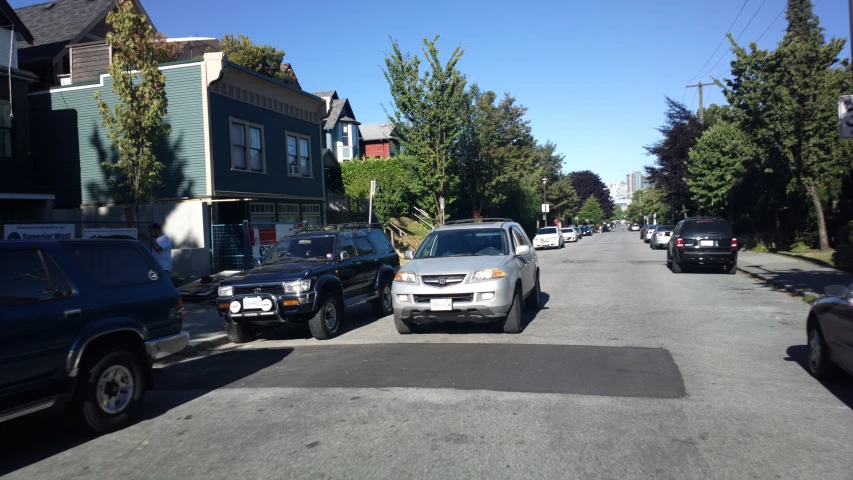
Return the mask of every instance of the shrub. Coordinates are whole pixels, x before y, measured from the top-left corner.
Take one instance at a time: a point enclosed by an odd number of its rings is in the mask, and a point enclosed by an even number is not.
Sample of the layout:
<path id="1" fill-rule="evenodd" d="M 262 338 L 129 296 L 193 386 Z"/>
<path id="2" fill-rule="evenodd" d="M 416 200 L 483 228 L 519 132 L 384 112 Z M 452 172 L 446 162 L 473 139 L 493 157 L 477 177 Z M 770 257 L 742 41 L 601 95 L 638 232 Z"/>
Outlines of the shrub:
<path id="1" fill-rule="evenodd" d="M 811 250 L 811 246 L 803 242 L 799 241 L 793 243 L 790 247 L 790 251 L 793 252 L 804 252 L 809 251 Z"/>
<path id="2" fill-rule="evenodd" d="M 750 250 L 755 253 L 769 253 L 770 249 L 768 245 L 761 240 L 759 238 L 754 245 Z"/>

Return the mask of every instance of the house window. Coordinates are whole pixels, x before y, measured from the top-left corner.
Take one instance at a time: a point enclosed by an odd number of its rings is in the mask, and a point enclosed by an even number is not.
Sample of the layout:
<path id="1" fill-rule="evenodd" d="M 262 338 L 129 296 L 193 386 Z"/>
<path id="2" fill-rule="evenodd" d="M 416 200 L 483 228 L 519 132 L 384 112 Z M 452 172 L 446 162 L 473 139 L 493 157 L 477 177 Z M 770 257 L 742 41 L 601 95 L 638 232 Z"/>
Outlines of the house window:
<path id="1" fill-rule="evenodd" d="M 265 167 L 263 145 L 263 127 L 259 125 L 241 121 L 231 120 L 232 169 L 248 171 L 259 173 L 265 172 Z"/>
<path id="2" fill-rule="evenodd" d="M 348 124 L 344 123 L 341 124 L 342 132 L 342 142 L 343 146 L 349 146 L 349 128 Z"/>
<path id="3" fill-rule="evenodd" d="M 310 164 L 310 160 L 309 137 L 293 134 L 286 134 L 287 140 L 287 150 L 288 174 L 294 176 L 311 177 Z"/>
<path id="4" fill-rule="evenodd" d="M 10 114 L 11 110 L 11 105 L 9 101 L 4 99 L 0 99 L 0 158 L 12 158 L 13 154 L 13 119 Z"/>
<path id="5" fill-rule="evenodd" d="M 320 217 L 321 209 L 320 205 L 316 205 L 302 204 L 303 222 L 309 225 L 320 225 Z"/>
<path id="6" fill-rule="evenodd" d="M 260 203 L 254 202 L 250 204 L 250 218 L 253 223 L 275 223 L 275 204 L 271 203 Z"/>
<path id="7" fill-rule="evenodd" d="M 279 203 L 278 206 L 279 222 L 300 223 L 299 208 L 299 204 L 287 204 Z"/>

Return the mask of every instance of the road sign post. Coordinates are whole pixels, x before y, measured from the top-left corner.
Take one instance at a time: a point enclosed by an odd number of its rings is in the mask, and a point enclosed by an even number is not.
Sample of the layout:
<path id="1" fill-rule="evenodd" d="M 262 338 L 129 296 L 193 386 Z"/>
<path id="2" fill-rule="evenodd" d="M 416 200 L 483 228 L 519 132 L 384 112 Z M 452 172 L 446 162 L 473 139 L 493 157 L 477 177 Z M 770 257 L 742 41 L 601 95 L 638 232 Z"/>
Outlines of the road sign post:
<path id="1" fill-rule="evenodd" d="M 375 193 L 376 187 L 376 180 L 374 179 L 375 180 L 371 180 L 370 188 L 369 201 L 369 217 L 368 224 L 372 223 L 372 212 L 373 198 Z"/>

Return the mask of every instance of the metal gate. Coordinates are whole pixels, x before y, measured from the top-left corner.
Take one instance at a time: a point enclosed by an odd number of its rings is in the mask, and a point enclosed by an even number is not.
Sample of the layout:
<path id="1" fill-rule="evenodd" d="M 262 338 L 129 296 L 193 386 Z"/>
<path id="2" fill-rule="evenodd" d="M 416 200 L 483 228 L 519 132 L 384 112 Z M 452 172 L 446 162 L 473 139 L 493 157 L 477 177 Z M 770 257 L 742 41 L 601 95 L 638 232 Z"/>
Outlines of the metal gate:
<path id="1" fill-rule="evenodd" d="M 240 271 L 249 269 L 253 267 L 251 245 L 250 247 L 248 220 L 240 224 L 221 224 L 211 225 L 212 252 L 212 260 L 213 272 L 217 273 L 226 270 L 236 270 Z"/>

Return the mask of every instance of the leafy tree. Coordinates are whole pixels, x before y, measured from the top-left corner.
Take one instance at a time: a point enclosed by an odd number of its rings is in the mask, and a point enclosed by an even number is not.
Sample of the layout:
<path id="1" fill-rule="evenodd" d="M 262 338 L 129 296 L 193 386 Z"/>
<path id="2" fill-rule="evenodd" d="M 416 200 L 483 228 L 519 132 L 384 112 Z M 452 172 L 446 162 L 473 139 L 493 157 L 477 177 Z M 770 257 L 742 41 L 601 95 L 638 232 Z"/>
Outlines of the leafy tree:
<path id="1" fill-rule="evenodd" d="M 291 70 L 282 66 L 285 51 L 270 45 L 263 45 L 255 44 L 247 35 L 241 34 L 236 36 L 232 34 L 225 34 L 219 40 L 222 52 L 226 53 L 231 62 L 250 69 L 284 83 L 299 87 L 298 80 Z"/>
<path id="2" fill-rule="evenodd" d="M 560 175 L 556 181 L 548 187 L 548 201 L 550 205 L 551 213 L 558 218 L 573 218 L 577 210 L 578 196 L 573 186 L 571 177 L 567 175 Z"/>
<path id="3" fill-rule="evenodd" d="M 750 52 L 740 46 L 729 36 L 736 57 L 732 64 L 733 79 L 728 80 L 724 93 L 737 112 L 738 126 L 752 137 L 755 143 L 765 152 L 764 171 L 773 175 L 776 184 L 783 185 L 788 193 L 803 192 L 812 205 L 816 217 L 821 249 L 829 249 L 826 220 L 819 191 L 851 168 L 851 144 L 840 141 L 837 131 L 836 103 L 838 96 L 851 88 L 848 69 L 839 67 L 839 56 L 845 40 L 833 38 L 826 42 L 817 16 L 813 14 L 811 0 L 789 0 L 786 15 L 788 25 L 785 35 L 775 51 L 758 50 L 756 44 L 750 44 Z"/>
<path id="4" fill-rule="evenodd" d="M 610 217 L 611 220 L 619 220 L 623 218 L 624 218 L 624 212 L 621 206 L 622 205 L 616 204 L 614 207 L 613 213 Z"/>
<path id="5" fill-rule="evenodd" d="M 160 32 L 155 32 L 152 39 L 154 50 L 154 54 L 157 62 L 162 63 L 176 61 L 184 51 L 184 44 L 177 42 L 168 42 L 168 36 Z"/>
<path id="6" fill-rule="evenodd" d="M 756 149 L 748 135 L 732 123 L 721 120 L 705 132 L 694 147 L 689 152 L 688 170 L 690 174 L 687 181 L 696 203 L 703 213 L 712 214 L 728 214 L 730 221 L 732 217 L 733 197 L 735 189 L 743 179 L 747 163 L 754 160 Z"/>
<path id="7" fill-rule="evenodd" d="M 646 173 L 651 184 L 663 189 L 667 201 L 686 217 L 688 213 L 694 210 L 691 192 L 687 180 L 689 173 L 687 169 L 688 155 L 689 150 L 693 147 L 704 129 L 697 116 L 684 105 L 666 96 L 666 103 L 665 120 L 664 125 L 656 129 L 663 135 L 663 139 L 645 147 L 648 155 L 655 157 L 655 166 L 645 166 Z"/>
<path id="8" fill-rule="evenodd" d="M 596 199 L 593 195 L 590 195 L 584 203 L 579 212 L 578 211 L 579 222 L 586 222 L 596 224 L 601 223 L 605 217 L 605 215 Z"/>
<path id="9" fill-rule="evenodd" d="M 408 198 L 411 179 L 406 165 L 412 160 L 405 155 L 399 155 L 391 158 L 367 158 L 355 159 L 341 163 L 341 173 L 346 194 L 355 198 L 365 198 L 369 196 L 371 180 L 376 180 L 376 191 L 373 201 L 373 211 L 376 218 L 380 223 L 387 224 L 390 218 L 406 213 L 409 207 Z"/>
<path id="10" fill-rule="evenodd" d="M 625 215 L 629 221 L 644 223 L 646 218 L 651 222 L 653 218 L 657 218 L 657 222 L 669 221 L 672 216 L 672 210 L 670 206 L 667 202 L 665 192 L 661 189 L 657 187 L 651 187 L 635 192 L 631 203 L 626 210 Z"/>
<path id="11" fill-rule="evenodd" d="M 605 217 L 610 217 L 613 212 L 614 205 L 607 188 L 600 176 L 588 170 L 583 171 L 576 171 L 569 174 L 572 180 L 572 183 L 579 199 L 587 199 L 591 196 L 595 198 Z"/>
<path id="12" fill-rule="evenodd" d="M 430 40 L 423 39 L 423 52 L 428 68 L 421 74 L 421 62 L 418 57 L 401 51 L 398 42 L 392 40 L 392 52 L 385 57 L 384 75 L 390 87 L 392 100 L 391 111 L 388 115 L 389 121 L 393 123 L 403 150 L 417 161 L 413 166 L 413 190 L 421 206 L 438 218 L 440 196 L 450 203 L 455 199 L 449 195 L 457 192 L 458 176 L 456 159 L 458 143 L 465 117 L 466 94 L 465 90 L 466 78 L 456 67 L 465 50 L 457 46 L 446 61 L 442 64 L 436 44 L 439 35 Z"/>
<path id="13" fill-rule="evenodd" d="M 132 0 L 117 0 L 117 9 L 108 13 L 106 20 L 113 30 L 107 33 L 106 40 L 113 50 L 113 59 L 108 71 L 113 81 L 113 91 L 119 99 L 112 108 L 103 100 L 98 92 L 94 94 L 104 127 L 110 129 L 109 136 L 112 146 L 118 149 L 118 159 L 115 163 L 105 162 L 104 167 L 120 171 L 121 179 L 115 182 L 112 186 L 128 197 L 133 204 L 137 222 L 139 218 L 140 204 L 154 199 L 154 188 L 161 184 L 160 172 L 163 166 L 154 153 L 154 149 L 161 140 L 170 134 L 171 126 L 162 121 L 167 112 L 168 104 L 165 89 L 166 78 L 158 68 L 154 46 L 154 31 L 144 14 L 137 12 Z"/>

